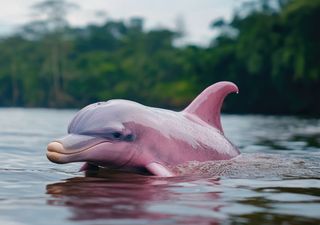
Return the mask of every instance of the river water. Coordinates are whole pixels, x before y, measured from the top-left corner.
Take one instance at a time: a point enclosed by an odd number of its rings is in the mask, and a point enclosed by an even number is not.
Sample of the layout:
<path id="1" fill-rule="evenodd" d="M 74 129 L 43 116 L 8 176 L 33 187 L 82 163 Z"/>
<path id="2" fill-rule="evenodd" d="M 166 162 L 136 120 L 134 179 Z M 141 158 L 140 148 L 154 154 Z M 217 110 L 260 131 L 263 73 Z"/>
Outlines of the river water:
<path id="1" fill-rule="evenodd" d="M 65 135 L 68 123 L 77 111 L 70 110 L 26 109 L 1 108 L 0 116 L 0 225 L 81 224 L 87 225 L 118 224 L 264 224 L 320 224 L 320 119 L 288 117 L 239 115 L 223 115 L 223 126 L 227 137 L 240 148 L 242 155 L 229 161 L 199 163 L 193 162 L 173 168 L 181 176 L 170 178 L 160 178 L 105 170 L 85 174 L 77 172 L 81 164 L 77 163 L 64 165 L 53 164 L 45 158 L 46 144 L 53 139 Z"/>

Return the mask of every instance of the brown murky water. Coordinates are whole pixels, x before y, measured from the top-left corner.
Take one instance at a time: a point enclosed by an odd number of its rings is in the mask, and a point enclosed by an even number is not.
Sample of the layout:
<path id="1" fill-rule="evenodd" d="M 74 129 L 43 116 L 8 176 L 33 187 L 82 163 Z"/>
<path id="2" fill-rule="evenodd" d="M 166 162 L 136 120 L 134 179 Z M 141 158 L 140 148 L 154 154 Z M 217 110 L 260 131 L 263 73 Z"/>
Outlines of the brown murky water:
<path id="1" fill-rule="evenodd" d="M 161 178 L 104 170 L 85 174 L 77 172 L 81 164 L 56 165 L 49 162 L 45 156 L 46 144 L 54 138 L 65 134 L 68 122 L 76 112 L 71 110 L 20 109 L 2 108 L 0 114 L 0 225 L 81 224 L 89 225 L 116 224 L 320 224 L 320 119 L 308 119 L 292 117 L 252 116 L 236 116 L 227 115 L 222 118 L 227 136 L 244 152 L 241 156 L 229 161 L 199 163 L 193 162 L 174 168 L 182 176 L 170 178 Z"/>

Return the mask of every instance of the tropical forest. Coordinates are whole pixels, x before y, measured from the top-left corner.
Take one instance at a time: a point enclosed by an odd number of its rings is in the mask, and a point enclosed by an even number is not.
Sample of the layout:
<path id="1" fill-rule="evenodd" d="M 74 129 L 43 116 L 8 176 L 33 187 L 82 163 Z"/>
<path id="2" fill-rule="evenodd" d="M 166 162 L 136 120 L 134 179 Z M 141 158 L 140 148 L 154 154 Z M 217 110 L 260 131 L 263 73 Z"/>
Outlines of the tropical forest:
<path id="1" fill-rule="evenodd" d="M 0 106 L 25 107 L 79 108 L 94 102 L 120 98 L 134 100 L 150 106 L 163 107 L 179 110 L 187 106 L 204 88 L 218 81 L 231 81 L 238 85 L 240 92 L 227 97 L 223 111 L 229 113 L 273 114 L 320 115 L 320 31 L 319 27 L 320 15 L 320 0 L 283 0 L 271 1 L 261 0 L 248 2 L 235 10 L 231 20 L 219 19 L 213 20 L 209 27 L 217 32 L 208 46 L 192 44 L 178 44 L 185 35 L 182 28 L 174 30 L 165 28 L 146 29 L 144 18 L 136 17 L 126 20 L 107 19 L 103 24 L 92 24 L 82 27 L 72 27 L 66 19 L 66 14 L 76 6 L 63 1 L 45 1 L 33 6 L 32 11 L 45 15 L 41 19 L 34 20 L 23 25 L 12 34 L 0 37 Z"/>

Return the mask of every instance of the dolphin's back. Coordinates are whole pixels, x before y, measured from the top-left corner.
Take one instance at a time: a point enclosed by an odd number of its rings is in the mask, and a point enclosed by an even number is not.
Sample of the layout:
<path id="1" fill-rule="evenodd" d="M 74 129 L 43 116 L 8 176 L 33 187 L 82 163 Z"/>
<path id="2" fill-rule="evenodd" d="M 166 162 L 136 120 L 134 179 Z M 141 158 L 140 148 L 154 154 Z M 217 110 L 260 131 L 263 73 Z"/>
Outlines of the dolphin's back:
<path id="1" fill-rule="evenodd" d="M 153 112 L 152 119 L 154 120 L 148 122 L 153 124 L 147 124 L 157 130 L 165 140 L 159 140 L 159 145 L 162 145 L 166 148 L 170 148 L 171 153 L 170 157 L 174 159 L 175 152 L 178 159 L 184 160 L 184 157 L 195 160 L 203 161 L 221 159 L 229 159 L 239 154 L 238 150 L 224 135 L 221 131 L 196 117 L 192 117 L 184 112 L 178 112 L 154 108 L 150 108 Z"/>

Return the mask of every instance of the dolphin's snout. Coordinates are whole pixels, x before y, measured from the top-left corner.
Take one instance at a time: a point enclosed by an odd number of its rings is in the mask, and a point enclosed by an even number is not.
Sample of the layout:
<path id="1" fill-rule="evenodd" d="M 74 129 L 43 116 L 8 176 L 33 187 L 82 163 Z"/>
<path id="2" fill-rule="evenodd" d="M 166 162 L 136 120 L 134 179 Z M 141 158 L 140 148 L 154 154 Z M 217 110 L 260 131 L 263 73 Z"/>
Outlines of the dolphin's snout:
<path id="1" fill-rule="evenodd" d="M 54 142 L 49 143 L 47 147 L 47 150 L 50 152 L 63 152 L 64 150 L 64 148 L 62 144 L 58 142 L 54 141 Z"/>
<path id="2" fill-rule="evenodd" d="M 60 143 L 55 141 L 50 143 L 49 143 L 47 147 L 47 151 L 46 155 L 49 160 L 55 163 L 65 163 L 68 162 L 64 160 L 62 156 L 61 158 L 61 152 L 65 151 L 64 150 L 63 145 Z"/>
<path id="3" fill-rule="evenodd" d="M 106 142 L 102 139 L 98 139 L 94 137 L 79 135 L 68 135 L 64 137 L 51 142 L 47 146 L 47 151 L 46 155 L 49 160 L 55 163 L 66 163 L 80 161 L 85 161 L 84 159 L 89 155 L 91 155 L 90 150 L 94 150 L 101 147 L 101 145 Z"/>

